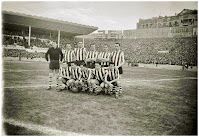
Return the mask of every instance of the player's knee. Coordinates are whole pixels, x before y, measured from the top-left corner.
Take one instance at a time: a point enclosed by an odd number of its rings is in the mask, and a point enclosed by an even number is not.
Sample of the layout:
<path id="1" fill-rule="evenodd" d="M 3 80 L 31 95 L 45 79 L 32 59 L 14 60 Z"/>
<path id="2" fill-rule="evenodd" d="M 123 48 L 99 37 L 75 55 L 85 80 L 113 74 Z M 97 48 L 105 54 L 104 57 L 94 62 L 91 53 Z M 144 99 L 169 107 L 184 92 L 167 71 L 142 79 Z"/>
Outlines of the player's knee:
<path id="1" fill-rule="evenodd" d="M 67 82 L 65 78 L 61 78 L 60 81 L 62 81 L 62 83 L 66 84 Z"/>
<path id="2" fill-rule="evenodd" d="M 73 83 L 73 79 L 71 79 L 69 80 L 68 81 L 69 84 Z"/>
<path id="3" fill-rule="evenodd" d="M 57 78 L 61 81 L 63 81 L 64 78 L 61 77 Z"/>
<path id="4" fill-rule="evenodd" d="M 119 81 L 116 82 L 117 86 L 121 86 L 121 82 Z"/>
<path id="5" fill-rule="evenodd" d="M 91 80 L 90 83 L 91 85 L 95 84 L 95 80 Z"/>
<path id="6" fill-rule="evenodd" d="M 109 84 L 109 87 L 112 89 L 113 88 L 113 84 Z"/>
<path id="7" fill-rule="evenodd" d="M 100 85 L 101 88 L 105 87 L 105 83 L 103 81 Z"/>

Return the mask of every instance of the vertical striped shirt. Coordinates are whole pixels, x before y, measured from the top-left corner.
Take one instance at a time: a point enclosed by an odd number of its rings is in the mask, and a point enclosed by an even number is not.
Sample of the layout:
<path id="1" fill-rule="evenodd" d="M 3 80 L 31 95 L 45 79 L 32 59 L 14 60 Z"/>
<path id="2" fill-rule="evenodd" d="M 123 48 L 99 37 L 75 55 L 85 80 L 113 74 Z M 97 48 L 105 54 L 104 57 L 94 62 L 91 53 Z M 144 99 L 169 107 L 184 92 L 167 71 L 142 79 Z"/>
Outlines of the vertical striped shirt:
<path id="1" fill-rule="evenodd" d="M 97 59 L 98 55 L 98 52 L 96 51 L 91 51 L 87 53 L 86 59 L 92 58 L 93 59 Z"/>
<path id="2" fill-rule="evenodd" d="M 124 53 L 120 50 L 118 51 L 112 52 L 111 60 L 114 64 L 114 66 L 120 66 L 124 61 Z"/>
<path id="3" fill-rule="evenodd" d="M 100 52 L 99 56 L 97 57 L 100 57 L 104 59 L 108 59 L 109 61 L 111 54 L 110 52 Z M 101 65 L 109 65 L 109 62 L 102 62 Z"/>
<path id="4" fill-rule="evenodd" d="M 79 78 L 81 74 L 81 68 L 77 66 L 75 69 L 71 69 L 71 74 L 72 78 L 76 80 L 79 79 Z"/>
<path id="5" fill-rule="evenodd" d="M 72 50 L 66 50 L 64 54 L 64 61 L 62 62 L 66 63 L 71 62 L 76 60 L 74 51 Z"/>
<path id="6" fill-rule="evenodd" d="M 105 76 L 105 72 L 104 68 L 100 68 L 100 69 L 97 70 L 96 68 L 94 71 L 95 79 L 97 79 L 99 81 L 104 81 Z"/>
<path id="7" fill-rule="evenodd" d="M 76 60 L 78 61 L 85 60 L 86 56 L 86 48 L 76 48 L 75 47 L 74 52 L 76 56 Z"/>
<path id="8" fill-rule="evenodd" d="M 110 70 L 112 69 L 107 70 L 106 73 L 107 75 L 108 73 L 107 77 L 107 80 L 110 81 L 114 80 L 118 78 L 119 78 L 119 72 L 118 68 L 114 67 L 114 69 Z"/>
<path id="9" fill-rule="evenodd" d="M 91 72 L 92 74 L 91 69 L 87 68 L 86 69 L 82 70 L 84 69 L 81 69 L 82 78 L 85 80 L 86 80 L 90 77 L 88 76 L 91 76 Z"/>
<path id="10" fill-rule="evenodd" d="M 70 76 L 71 68 L 72 67 L 67 67 L 69 66 L 65 67 L 60 67 L 59 74 L 60 72 L 60 76 L 70 77 L 71 75 Z"/>

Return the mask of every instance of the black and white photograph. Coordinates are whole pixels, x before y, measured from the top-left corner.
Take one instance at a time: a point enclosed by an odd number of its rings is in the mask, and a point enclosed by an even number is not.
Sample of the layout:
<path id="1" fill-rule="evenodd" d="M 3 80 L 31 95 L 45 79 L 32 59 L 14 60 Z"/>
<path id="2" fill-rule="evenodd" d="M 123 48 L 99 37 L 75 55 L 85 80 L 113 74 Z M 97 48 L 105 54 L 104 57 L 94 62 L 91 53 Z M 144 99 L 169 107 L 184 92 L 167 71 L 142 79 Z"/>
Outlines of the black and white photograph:
<path id="1" fill-rule="evenodd" d="M 198 36 L 198 1 L 86 1 L 1 1 L 1 47 L 2 79 L 1 83 L 2 95 L 1 136 L 25 135 L 30 136 L 198 136 L 198 94 L 197 90 L 198 50 L 197 44 Z"/>

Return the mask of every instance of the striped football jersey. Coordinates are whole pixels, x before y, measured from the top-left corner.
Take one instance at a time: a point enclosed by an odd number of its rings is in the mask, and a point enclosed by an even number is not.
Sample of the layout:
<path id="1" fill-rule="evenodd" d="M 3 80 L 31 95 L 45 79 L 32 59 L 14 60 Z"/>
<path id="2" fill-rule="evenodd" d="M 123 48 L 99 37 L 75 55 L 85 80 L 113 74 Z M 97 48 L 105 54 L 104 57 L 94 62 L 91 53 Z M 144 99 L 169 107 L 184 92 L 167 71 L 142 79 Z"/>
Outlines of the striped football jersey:
<path id="1" fill-rule="evenodd" d="M 120 51 L 116 51 L 112 53 L 111 60 L 114 64 L 114 66 L 120 66 L 122 62 L 123 64 L 124 60 L 124 53 L 123 52 L 119 50 Z"/>
<path id="2" fill-rule="evenodd" d="M 71 67 L 60 67 L 60 72 L 59 70 L 60 76 L 68 77 L 72 76 L 70 75 L 71 69 Z"/>
<path id="3" fill-rule="evenodd" d="M 99 70 L 95 69 L 94 72 L 95 79 L 97 79 L 99 81 L 104 81 L 105 76 L 105 72 L 104 68 L 100 68 Z"/>
<path id="4" fill-rule="evenodd" d="M 114 69 L 112 70 L 110 69 L 105 72 L 108 73 L 107 78 L 108 81 L 111 81 L 116 79 L 119 78 L 119 72 L 118 68 L 114 67 Z"/>
<path id="5" fill-rule="evenodd" d="M 90 77 L 88 76 L 91 76 L 91 72 L 92 74 L 91 69 L 87 68 L 86 69 L 82 70 L 84 69 L 81 70 L 82 77 L 85 81 L 86 80 Z"/>
<path id="6" fill-rule="evenodd" d="M 64 61 L 62 62 L 66 63 L 71 62 L 76 60 L 74 51 L 72 50 L 67 50 L 69 51 L 66 50 L 64 54 Z"/>
<path id="7" fill-rule="evenodd" d="M 74 52 L 76 56 L 76 60 L 78 61 L 85 60 L 87 52 L 86 54 L 86 48 L 76 48 L 75 47 Z"/>
<path id="8" fill-rule="evenodd" d="M 71 69 L 71 77 L 76 80 L 80 77 L 81 73 L 81 68 L 77 66 L 75 69 Z"/>
<path id="9" fill-rule="evenodd" d="M 91 51 L 87 53 L 86 59 L 97 59 L 98 55 L 98 52 L 96 51 Z"/>
<path id="10" fill-rule="evenodd" d="M 110 52 L 100 52 L 98 57 L 105 59 L 108 59 L 109 61 L 111 54 Z M 109 65 L 109 62 L 102 62 L 101 65 Z"/>

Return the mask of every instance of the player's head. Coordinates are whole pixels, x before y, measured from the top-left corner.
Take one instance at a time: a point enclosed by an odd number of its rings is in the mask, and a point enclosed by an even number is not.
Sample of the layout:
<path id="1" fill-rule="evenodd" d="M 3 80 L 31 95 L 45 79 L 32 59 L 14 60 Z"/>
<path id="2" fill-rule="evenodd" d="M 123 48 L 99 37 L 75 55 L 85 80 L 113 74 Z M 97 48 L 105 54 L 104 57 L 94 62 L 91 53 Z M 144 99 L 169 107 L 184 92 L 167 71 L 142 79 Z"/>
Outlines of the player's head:
<path id="1" fill-rule="evenodd" d="M 95 44 L 92 44 L 90 45 L 91 51 L 95 51 L 96 49 L 95 48 Z"/>
<path id="2" fill-rule="evenodd" d="M 116 51 L 120 50 L 120 43 L 115 43 L 115 47 Z"/>
<path id="3" fill-rule="evenodd" d="M 83 48 L 83 44 L 80 40 L 80 42 L 78 42 L 78 48 Z"/>
<path id="4" fill-rule="evenodd" d="M 100 69 L 101 67 L 100 62 L 97 62 L 96 60 L 95 65 L 95 69 Z"/>
<path id="5" fill-rule="evenodd" d="M 108 45 L 106 44 L 105 43 L 104 47 L 103 47 L 105 52 L 108 52 Z"/>
<path id="6" fill-rule="evenodd" d="M 53 41 L 49 40 L 48 42 L 48 46 L 51 47 L 53 47 Z"/>
<path id="7" fill-rule="evenodd" d="M 69 50 L 71 50 L 71 44 L 69 43 L 66 44 L 66 49 Z"/>
<path id="8" fill-rule="evenodd" d="M 57 43 L 55 41 L 51 41 L 52 45 L 53 48 L 57 48 Z"/>

